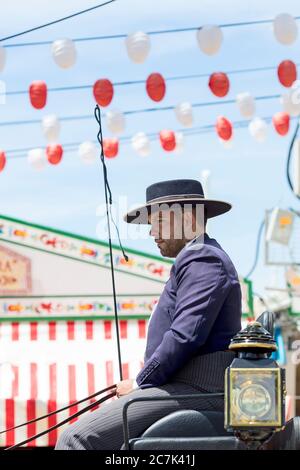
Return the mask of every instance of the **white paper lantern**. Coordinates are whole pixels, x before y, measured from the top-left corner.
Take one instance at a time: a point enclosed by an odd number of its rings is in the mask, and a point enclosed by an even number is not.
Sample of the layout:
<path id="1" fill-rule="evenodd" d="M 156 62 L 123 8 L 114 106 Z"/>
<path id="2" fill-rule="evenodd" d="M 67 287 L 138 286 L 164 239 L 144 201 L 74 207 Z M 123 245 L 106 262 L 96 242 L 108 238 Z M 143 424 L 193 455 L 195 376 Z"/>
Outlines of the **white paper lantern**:
<path id="1" fill-rule="evenodd" d="M 89 141 L 84 141 L 79 147 L 78 152 L 81 159 L 85 164 L 91 164 L 95 162 L 97 158 L 97 149 L 94 143 Z"/>
<path id="2" fill-rule="evenodd" d="M 150 49 L 150 39 L 148 35 L 143 32 L 139 31 L 132 34 L 128 35 L 125 41 L 126 46 L 128 55 L 131 60 L 136 63 L 143 63 L 146 59 L 149 53 Z"/>
<path id="3" fill-rule="evenodd" d="M 107 126 L 110 132 L 116 135 L 119 135 L 123 133 L 125 129 L 125 119 L 124 114 L 116 110 L 110 110 L 112 111 L 107 111 L 106 116 L 106 120 Z"/>
<path id="4" fill-rule="evenodd" d="M 183 126 L 187 127 L 191 127 L 193 124 L 193 112 L 191 103 L 187 102 L 182 102 L 177 105 L 175 109 L 175 113 L 178 120 Z"/>
<path id="5" fill-rule="evenodd" d="M 4 69 L 6 62 L 6 51 L 4 47 L 0 46 L 0 71 L 1 73 Z"/>
<path id="6" fill-rule="evenodd" d="M 286 112 L 292 116 L 296 116 L 300 115 L 300 88 L 294 87 L 294 84 L 291 89 L 280 97 L 280 102 L 283 107 L 283 111 Z"/>
<path id="7" fill-rule="evenodd" d="M 59 141 L 60 128 L 60 124 L 58 119 L 56 115 L 53 114 L 45 116 L 42 120 L 42 130 L 47 142 L 51 143 L 55 143 Z"/>
<path id="8" fill-rule="evenodd" d="M 287 45 L 291 44 L 296 41 L 298 33 L 298 27 L 296 22 L 294 18 L 290 15 L 286 13 L 284 13 L 276 16 L 273 22 L 273 30 L 276 40 L 282 44 Z"/>
<path id="9" fill-rule="evenodd" d="M 139 132 L 134 135 L 131 140 L 132 146 L 133 148 L 139 155 L 144 157 L 149 155 L 151 151 L 150 141 L 147 135 L 143 132 Z"/>
<path id="10" fill-rule="evenodd" d="M 223 34 L 221 29 L 217 26 L 209 25 L 205 25 L 197 30 L 197 40 L 199 47 L 204 53 L 208 55 L 212 55 L 217 54 L 221 46 L 223 39 Z"/>
<path id="11" fill-rule="evenodd" d="M 182 153 L 184 149 L 184 136 L 182 132 L 175 132 L 175 134 L 176 146 L 174 151 L 177 153 Z"/>
<path id="12" fill-rule="evenodd" d="M 60 39 L 52 42 L 52 55 L 55 62 L 58 66 L 64 69 L 70 68 L 75 64 L 77 56 L 75 45 L 73 41 L 69 39 Z"/>
<path id="13" fill-rule="evenodd" d="M 268 126 L 265 120 L 262 119 L 258 117 L 257 117 L 253 119 L 252 119 L 248 127 L 250 134 L 256 141 L 260 142 L 264 142 L 266 139 L 268 131 Z"/>
<path id="14" fill-rule="evenodd" d="M 246 92 L 242 93 L 241 93 L 236 96 L 236 100 L 239 110 L 241 114 L 244 118 L 249 119 L 253 117 L 255 113 L 255 101 L 253 97 L 250 93 Z"/>
<path id="15" fill-rule="evenodd" d="M 44 150 L 40 148 L 35 148 L 37 149 L 33 149 L 28 152 L 28 161 L 31 166 L 36 170 L 40 171 L 41 170 L 46 166 L 47 162 L 47 160 L 46 155 Z"/>

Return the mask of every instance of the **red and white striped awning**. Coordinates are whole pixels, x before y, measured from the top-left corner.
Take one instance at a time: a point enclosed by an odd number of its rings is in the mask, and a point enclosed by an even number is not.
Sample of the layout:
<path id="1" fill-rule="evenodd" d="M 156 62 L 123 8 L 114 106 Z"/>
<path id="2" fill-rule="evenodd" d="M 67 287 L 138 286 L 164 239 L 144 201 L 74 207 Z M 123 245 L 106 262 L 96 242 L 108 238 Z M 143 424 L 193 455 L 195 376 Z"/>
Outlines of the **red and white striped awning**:
<path id="1" fill-rule="evenodd" d="M 31 322 L 14 323 L 4 322 L 0 324 L 0 431 L 47 413 L 78 400 L 119 381 L 119 371 L 117 357 L 115 335 L 115 326 L 113 320 L 96 320 L 98 321 L 40 322 Z M 134 378 L 142 366 L 146 334 L 146 320 L 120 320 L 120 326 L 123 378 Z M 8 446 L 33 435 L 53 425 L 79 410 L 75 405 L 71 409 L 37 423 L 0 435 L 0 446 Z M 29 444 L 39 446 L 53 446 L 63 427 Z M 86 406 L 88 402 L 79 406 Z"/>

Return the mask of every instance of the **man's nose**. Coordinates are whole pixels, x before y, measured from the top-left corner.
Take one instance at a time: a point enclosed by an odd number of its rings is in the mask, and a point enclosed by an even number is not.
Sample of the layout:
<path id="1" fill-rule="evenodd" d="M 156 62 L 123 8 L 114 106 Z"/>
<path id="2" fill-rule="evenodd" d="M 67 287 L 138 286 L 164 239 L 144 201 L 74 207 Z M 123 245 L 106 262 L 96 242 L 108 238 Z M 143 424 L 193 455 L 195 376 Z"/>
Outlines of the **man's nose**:
<path id="1" fill-rule="evenodd" d="M 149 232 L 149 235 L 155 238 L 158 238 L 159 234 L 159 232 L 158 228 L 156 228 L 152 226 Z"/>

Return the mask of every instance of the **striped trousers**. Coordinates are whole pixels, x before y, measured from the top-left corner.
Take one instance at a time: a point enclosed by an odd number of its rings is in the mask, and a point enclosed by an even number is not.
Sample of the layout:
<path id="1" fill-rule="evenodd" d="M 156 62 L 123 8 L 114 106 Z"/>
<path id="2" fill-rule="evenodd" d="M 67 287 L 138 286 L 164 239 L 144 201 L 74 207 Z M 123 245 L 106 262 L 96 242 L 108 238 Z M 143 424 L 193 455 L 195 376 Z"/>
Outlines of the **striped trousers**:
<path id="1" fill-rule="evenodd" d="M 123 420 L 122 413 L 124 404 L 129 400 L 138 397 L 159 397 L 206 392 L 216 393 L 224 391 L 224 376 L 225 370 L 231 363 L 236 354 L 228 351 L 220 351 L 213 353 L 194 357 L 180 370 L 172 377 L 172 381 L 162 386 L 136 390 L 109 403 L 105 403 L 97 410 L 84 416 L 64 430 L 57 441 L 55 450 L 120 450 L 123 444 Z M 215 410 L 222 411 L 224 407 L 224 399 L 201 399 L 196 397 L 186 400 L 175 399 L 165 401 L 143 402 L 133 403 L 128 409 L 129 438 L 138 437 L 153 423 L 168 414 L 181 409 L 208 410 Z"/>

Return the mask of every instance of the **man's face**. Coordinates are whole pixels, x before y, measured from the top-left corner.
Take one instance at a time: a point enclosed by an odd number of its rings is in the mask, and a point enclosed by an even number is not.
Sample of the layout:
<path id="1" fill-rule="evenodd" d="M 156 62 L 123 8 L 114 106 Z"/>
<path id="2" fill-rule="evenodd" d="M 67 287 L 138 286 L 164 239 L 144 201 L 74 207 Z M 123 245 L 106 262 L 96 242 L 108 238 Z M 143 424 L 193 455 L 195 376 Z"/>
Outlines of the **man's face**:
<path id="1" fill-rule="evenodd" d="M 153 236 L 162 256 L 174 258 L 177 255 L 185 245 L 188 240 L 187 239 L 184 232 L 184 219 L 182 210 L 174 210 L 164 209 L 155 211 L 149 215 L 148 219 L 151 226 L 149 234 Z"/>

